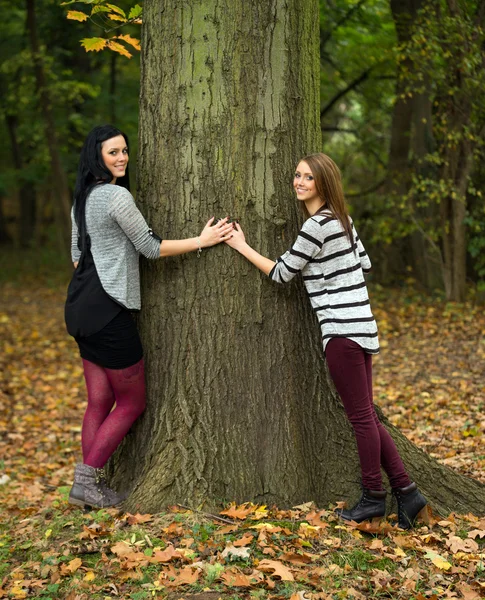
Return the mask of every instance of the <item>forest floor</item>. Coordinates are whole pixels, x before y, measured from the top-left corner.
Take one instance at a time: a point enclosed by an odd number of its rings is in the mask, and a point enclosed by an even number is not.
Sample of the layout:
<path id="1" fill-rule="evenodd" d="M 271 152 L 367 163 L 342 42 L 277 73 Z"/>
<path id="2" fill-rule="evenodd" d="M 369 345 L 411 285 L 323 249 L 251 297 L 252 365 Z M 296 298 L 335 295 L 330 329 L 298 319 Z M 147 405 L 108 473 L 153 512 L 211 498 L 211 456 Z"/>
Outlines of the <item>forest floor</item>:
<path id="1" fill-rule="evenodd" d="M 311 503 L 286 510 L 251 505 L 230 506 L 216 516 L 172 506 L 159 515 L 133 515 L 114 509 L 85 512 L 66 504 L 74 465 L 80 453 L 80 428 L 86 394 L 76 346 L 64 331 L 63 314 L 64 286 L 48 287 L 33 279 L 22 284 L 2 284 L 0 310 L 0 598 L 26 598 L 80 600 L 116 598 L 138 600 L 153 598 L 172 600 L 264 599 L 311 600 L 386 598 L 417 600 L 450 598 L 485 599 L 485 518 L 471 515 L 432 515 L 411 532 L 403 532 L 386 523 L 379 528 L 354 527 L 336 520 L 332 506 L 318 507 Z M 416 444 L 450 467 L 485 483 L 485 310 L 470 303 L 452 304 L 418 295 L 413 289 L 387 290 L 374 286 L 371 291 L 373 307 L 379 324 L 382 353 L 375 359 L 375 399 L 389 418 Z"/>

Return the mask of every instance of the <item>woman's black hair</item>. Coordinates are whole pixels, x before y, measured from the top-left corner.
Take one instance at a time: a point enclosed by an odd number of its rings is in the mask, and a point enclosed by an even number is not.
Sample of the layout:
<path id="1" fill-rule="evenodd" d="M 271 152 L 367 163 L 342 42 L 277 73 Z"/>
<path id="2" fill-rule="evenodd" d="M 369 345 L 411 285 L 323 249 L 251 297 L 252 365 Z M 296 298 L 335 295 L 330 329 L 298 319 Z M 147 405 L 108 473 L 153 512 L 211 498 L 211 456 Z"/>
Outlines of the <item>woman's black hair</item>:
<path id="1" fill-rule="evenodd" d="M 86 200 L 93 187 L 99 184 L 111 183 L 113 176 L 106 166 L 102 157 L 101 147 L 103 142 L 112 138 L 120 135 L 124 137 L 127 146 L 129 149 L 129 141 L 127 136 L 120 130 L 110 125 L 102 125 L 92 129 L 85 140 L 80 157 L 74 193 L 74 216 L 79 232 L 84 231 Z M 117 178 L 116 184 L 129 190 L 129 174 L 127 165 L 124 177 Z M 82 233 L 80 238 L 83 239 Z"/>

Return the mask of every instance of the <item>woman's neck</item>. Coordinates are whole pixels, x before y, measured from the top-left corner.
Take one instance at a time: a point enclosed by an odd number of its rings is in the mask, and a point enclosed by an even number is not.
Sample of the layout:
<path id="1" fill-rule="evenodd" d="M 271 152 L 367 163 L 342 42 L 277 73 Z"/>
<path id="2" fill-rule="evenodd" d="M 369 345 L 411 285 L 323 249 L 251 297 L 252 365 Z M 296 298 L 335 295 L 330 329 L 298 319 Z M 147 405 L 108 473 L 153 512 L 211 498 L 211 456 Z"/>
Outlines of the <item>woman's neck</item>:
<path id="1" fill-rule="evenodd" d="M 310 216 L 312 216 L 322 208 L 325 206 L 325 202 L 322 203 L 321 198 L 317 197 L 305 202 L 306 211 L 307 210 Z"/>

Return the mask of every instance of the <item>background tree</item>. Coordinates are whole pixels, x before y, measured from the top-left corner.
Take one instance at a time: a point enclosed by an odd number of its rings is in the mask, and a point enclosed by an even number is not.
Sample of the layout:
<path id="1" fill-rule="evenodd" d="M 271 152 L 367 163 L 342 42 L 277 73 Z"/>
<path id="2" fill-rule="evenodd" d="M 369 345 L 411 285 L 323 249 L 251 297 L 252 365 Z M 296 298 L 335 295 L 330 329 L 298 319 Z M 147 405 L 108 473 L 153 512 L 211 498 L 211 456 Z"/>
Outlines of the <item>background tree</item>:
<path id="1" fill-rule="evenodd" d="M 317 325 L 300 283 L 285 289 L 263 277 L 243 259 L 222 246 L 203 252 L 200 260 L 193 255 L 143 264 L 144 309 L 139 320 L 148 364 L 148 410 L 115 459 L 119 479 L 135 486 L 129 504 L 131 508 L 155 512 L 170 502 L 217 504 L 224 500 L 274 502 L 282 506 L 313 498 L 323 504 L 355 491 L 358 468 L 353 435 L 324 371 Z M 312 0 L 300 1 L 187 3 L 150 1 L 145 3 L 140 106 L 140 160 L 138 197 L 144 213 L 161 237 L 194 235 L 208 216 L 229 214 L 240 219 L 252 244 L 268 256 L 277 256 L 293 241 L 301 221 L 289 183 L 298 157 L 320 148 L 318 97 L 318 5 Z M 435 462 L 391 428 L 412 475 L 436 507 L 479 513 L 484 511 L 485 485 L 458 475 Z"/>

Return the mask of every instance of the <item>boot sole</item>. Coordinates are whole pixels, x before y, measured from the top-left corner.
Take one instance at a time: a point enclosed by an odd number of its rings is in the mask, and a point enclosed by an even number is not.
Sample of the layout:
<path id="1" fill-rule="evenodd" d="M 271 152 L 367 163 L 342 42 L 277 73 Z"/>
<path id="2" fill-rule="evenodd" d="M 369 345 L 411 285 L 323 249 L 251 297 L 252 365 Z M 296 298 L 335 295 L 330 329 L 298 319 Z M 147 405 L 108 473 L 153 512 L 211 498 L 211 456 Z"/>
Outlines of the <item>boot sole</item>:
<path id="1" fill-rule="evenodd" d="M 82 500 L 77 498 L 69 497 L 68 499 L 68 503 L 72 505 L 77 506 L 81 508 L 91 509 L 96 508 L 101 508 L 103 507 L 99 507 L 88 504 Z"/>
<path id="2" fill-rule="evenodd" d="M 360 521 L 356 521 L 352 519 L 348 519 L 343 516 L 342 515 L 342 514 L 337 513 L 338 517 L 344 521 L 348 523 L 353 522 L 360 524 L 365 522 L 369 522 L 374 524 L 378 524 L 382 521 L 385 520 L 385 515 L 372 517 L 367 518 Z"/>

